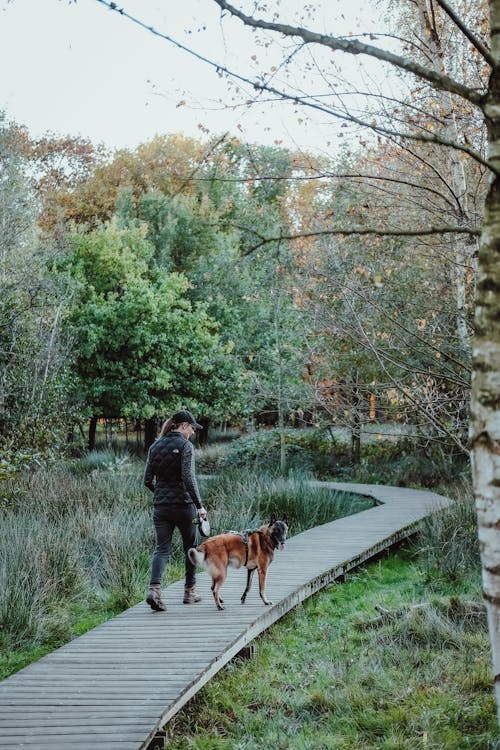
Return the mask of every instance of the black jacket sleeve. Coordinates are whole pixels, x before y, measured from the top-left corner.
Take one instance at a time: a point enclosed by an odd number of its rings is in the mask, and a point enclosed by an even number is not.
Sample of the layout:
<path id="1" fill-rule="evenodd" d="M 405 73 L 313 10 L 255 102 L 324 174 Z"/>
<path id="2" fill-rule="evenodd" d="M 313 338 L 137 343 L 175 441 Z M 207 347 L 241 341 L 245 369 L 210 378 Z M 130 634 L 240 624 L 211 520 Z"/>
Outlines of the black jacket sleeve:
<path id="1" fill-rule="evenodd" d="M 182 479 L 186 490 L 197 508 L 202 508 L 202 502 L 195 475 L 195 466 L 194 449 L 192 443 L 187 441 L 182 451 L 181 464 Z"/>

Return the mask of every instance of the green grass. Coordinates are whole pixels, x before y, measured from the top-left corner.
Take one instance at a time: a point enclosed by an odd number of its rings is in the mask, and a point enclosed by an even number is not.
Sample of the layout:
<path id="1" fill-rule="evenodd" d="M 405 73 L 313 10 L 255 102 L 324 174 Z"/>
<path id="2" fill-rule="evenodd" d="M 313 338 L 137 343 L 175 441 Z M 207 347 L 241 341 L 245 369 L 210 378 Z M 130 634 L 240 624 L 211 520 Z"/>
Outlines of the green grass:
<path id="1" fill-rule="evenodd" d="M 0 679 L 3 679 L 33 662 L 41 658 L 74 637 L 79 636 L 118 614 L 122 610 L 113 608 L 102 602 L 87 602 L 83 604 L 66 602 L 65 607 L 58 612 L 54 609 L 54 617 L 58 614 L 59 622 L 59 635 L 53 631 L 50 641 L 43 645 L 13 650 L 0 650 Z"/>
<path id="2" fill-rule="evenodd" d="M 495 747 L 496 721 L 488 638 L 484 617 L 471 624 L 465 615 L 451 617 L 445 594 L 430 603 L 424 575 L 408 551 L 403 551 L 347 576 L 346 583 L 332 585 L 305 602 L 257 640 L 256 656 L 248 662 L 232 661 L 168 725 L 168 750 L 206 749 L 255 750 L 265 747 L 289 750 L 482 750 Z M 478 580 L 461 586 L 460 597 L 481 600 Z M 374 608 L 378 605 L 391 613 L 383 618 Z"/>
<path id="3" fill-rule="evenodd" d="M 331 585 L 296 609 L 257 640 L 257 656 L 249 662 L 233 661 L 169 723 L 169 750 L 256 750 L 264 747 L 304 750 L 500 750 L 495 742 L 496 722 L 488 639 L 481 602 L 474 503 L 467 483 L 439 487 L 439 491 L 458 500 L 450 509 L 427 520 L 414 546 L 350 574 L 344 584 Z M 5 677 L 140 600 L 144 595 L 153 543 L 150 496 L 141 485 L 142 465 L 126 455 L 116 457 L 107 452 L 4 481 L 0 501 L 0 546 L 5 552 L 0 561 L 0 677 Z M 224 475 L 201 485 L 214 532 L 264 523 L 271 512 L 288 515 L 292 534 L 366 507 L 366 500 L 309 487 L 304 475 L 286 478 L 230 469 Z M 164 585 L 184 575 L 178 536 Z"/>
<path id="4" fill-rule="evenodd" d="M 19 476 L 4 483 L 0 500 L 0 604 L 0 676 L 4 677 L 141 600 L 147 587 L 154 539 L 151 495 L 142 485 L 143 464 L 124 456 L 116 458 L 108 451 L 101 454 L 94 452 L 83 459 Z M 220 478 L 202 485 L 203 497 L 209 510 L 213 532 L 253 527 L 267 521 L 271 512 L 278 514 L 288 513 L 291 534 L 370 506 L 366 499 L 309 487 L 301 478 L 282 480 L 244 472 Z M 165 586 L 183 577 L 183 555 L 180 534 L 174 534 L 172 556 L 162 581 Z"/>

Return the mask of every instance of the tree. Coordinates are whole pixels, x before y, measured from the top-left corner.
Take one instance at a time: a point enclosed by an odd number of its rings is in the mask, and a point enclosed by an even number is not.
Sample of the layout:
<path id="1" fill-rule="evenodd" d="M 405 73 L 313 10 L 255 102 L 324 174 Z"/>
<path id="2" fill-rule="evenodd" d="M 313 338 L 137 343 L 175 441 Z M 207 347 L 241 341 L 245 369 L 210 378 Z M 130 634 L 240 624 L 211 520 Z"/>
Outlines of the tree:
<path id="1" fill-rule="evenodd" d="M 306 263 L 300 267 L 302 272 L 297 284 L 301 291 L 303 307 L 310 312 L 312 328 L 317 334 L 310 337 L 309 378 L 319 401 L 339 424 L 348 419 L 347 427 L 352 425 L 351 415 L 361 412 L 352 406 L 350 382 L 358 381 L 357 391 L 363 391 L 364 410 L 368 422 L 371 398 L 386 415 L 408 423 L 426 443 L 439 441 L 449 455 L 468 452 L 469 346 L 463 344 L 456 327 L 454 292 L 449 275 L 443 272 L 445 245 L 434 254 L 435 243 L 425 246 L 410 238 L 386 238 L 377 235 L 360 238 L 325 235 L 308 248 Z M 375 214 L 380 224 L 403 210 L 419 221 L 422 213 L 407 203 L 400 184 L 397 204 L 385 192 L 378 197 L 374 187 L 364 181 L 352 184 L 334 176 L 326 187 L 309 202 L 318 227 L 333 213 L 342 217 L 343 226 L 362 227 Z M 332 175 L 360 173 L 362 159 L 367 170 L 366 157 L 355 155 L 348 162 L 332 164 Z M 381 180 L 391 167 L 390 155 L 384 150 L 384 164 Z M 368 158 L 374 161 L 377 149 Z"/>
<path id="2" fill-rule="evenodd" d="M 487 603 L 490 634 L 492 644 L 498 714 L 500 722 L 500 568 L 498 564 L 498 551 L 500 547 L 500 505 L 499 476 L 500 430 L 498 373 L 500 369 L 500 265 L 498 261 L 500 242 L 500 172 L 497 155 L 500 144 L 500 49 L 497 42 L 500 19 L 500 0 L 490 0 L 489 5 L 492 32 L 490 49 L 481 36 L 483 29 L 470 28 L 444 0 L 430 1 L 429 7 L 433 13 L 440 13 L 459 29 L 483 64 L 490 69 L 489 77 L 471 82 L 458 80 L 447 72 L 442 54 L 424 64 L 376 46 L 312 31 L 308 29 L 256 18 L 245 14 L 224 0 L 215 0 L 221 9 L 240 19 L 249 26 L 294 38 L 306 45 L 316 45 L 353 54 L 363 54 L 386 62 L 413 75 L 453 101 L 457 97 L 478 109 L 483 115 L 489 143 L 489 157 L 485 159 L 469 145 L 454 137 L 458 133 L 448 132 L 435 136 L 431 133 L 398 132 L 398 136 L 430 141 L 472 156 L 489 168 L 491 179 L 486 199 L 479 254 L 474 346 L 474 373 L 472 383 L 472 436 L 473 470 L 483 569 L 484 595 Z M 384 132 L 388 129 L 383 124 L 374 126 L 374 132 Z"/>
<path id="3" fill-rule="evenodd" d="M 273 291 L 278 269 L 285 267 L 275 254 L 277 245 L 261 254 L 251 252 L 256 225 L 270 229 L 287 223 L 287 177 L 293 170 L 293 156 L 284 149 L 252 146 L 223 138 L 215 139 L 209 149 L 195 149 L 191 140 L 183 158 L 177 153 L 175 180 L 167 179 L 166 156 L 171 154 L 171 140 L 157 138 L 128 155 L 129 160 L 140 162 L 145 170 L 145 154 L 156 154 L 159 163 L 147 166 L 151 186 L 147 190 L 127 171 L 123 183 L 116 184 L 117 193 L 115 214 L 118 227 L 125 229 L 146 228 L 146 238 L 155 250 L 148 263 L 151 269 L 182 273 L 190 282 L 185 295 L 194 303 L 205 305 L 209 315 L 219 322 L 221 340 L 235 363 L 239 359 L 246 372 L 233 396 L 230 416 L 240 417 L 258 410 L 277 412 L 275 373 L 275 319 Z M 284 298 L 280 304 L 284 351 L 288 350 L 293 335 L 291 298 Z M 113 163 L 108 168 L 100 166 L 96 174 L 77 189 L 88 195 L 100 181 L 108 182 L 116 167 Z M 81 229 L 85 234 L 87 225 L 83 222 Z M 174 139 L 181 147 L 185 141 Z M 233 273 L 237 263 L 239 274 Z"/>
<path id="4" fill-rule="evenodd" d="M 189 283 L 183 275 L 149 267 L 155 249 L 145 238 L 146 226 L 125 229 L 112 222 L 87 233 L 78 233 L 73 236 L 72 251 L 65 264 L 80 289 L 69 318 L 69 330 L 75 341 L 75 365 L 81 394 L 91 417 L 91 437 L 97 418 L 138 417 L 149 419 L 166 414 L 188 403 L 194 409 L 216 417 L 231 392 L 230 386 L 235 376 L 233 363 L 220 340 L 217 323 L 208 315 L 203 305 L 191 303 L 185 296 Z"/>
<path id="5" fill-rule="evenodd" d="M 460 3 L 462 13 L 457 12 L 447 0 L 432 0 L 415 4 L 422 14 L 426 9 L 452 32 L 453 45 L 418 58 L 419 40 L 409 40 L 411 49 L 406 54 L 365 41 L 376 35 L 368 28 L 364 37 L 337 36 L 283 20 L 284 9 L 278 4 L 268 3 L 259 6 L 259 13 L 266 13 L 267 18 L 259 18 L 224 0 L 214 0 L 224 14 L 264 33 L 264 42 L 280 49 L 280 39 L 288 42 L 281 61 L 274 69 L 286 72 L 276 81 L 275 71 L 264 71 L 258 76 L 237 72 L 237 81 L 245 81 L 258 92 L 267 91 L 281 98 L 333 117 L 357 128 L 367 128 L 374 136 L 406 141 L 431 143 L 456 152 L 459 159 L 470 158 L 488 169 L 490 178 L 485 201 L 478 259 L 473 356 L 471 444 L 474 486 L 477 507 L 483 571 L 484 596 L 487 603 L 499 721 L 500 717 L 500 567 L 497 562 L 500 545 L 500 479 L 499 474 L 500 434 L 499 400 L 500 342 L 500 265 L 498 258 L 500 243 L 500 34 L 500 0 L 491 0 L 465 12 L 465 4 Z M 379 61 L 399 72 L 404 82 L 408 76 L 426 91 L 432 90 L 447 97 L 453 106 L 440 116 L 445 123 L 444 132 L 430 124 L 423 126 L 412 119 L 413 103 L 407 100 L 397 121 L 383 111 L 374 114 L 368 105 L 364 113 L 349 104 L 349 96 L 357 92 L 356 103 L 363 93 L 353 85 L 339 95 L 329 79 L 327 63 L 335 70 L 335 57 L 339 52 Z M 405 226 L 388 229 L 374 227 L 370 233 L 428 236 L 440 232 L 475 235 L 478 229 L 460 224 L 442 224 L 415 230 Z M 451 123 L 451 112 L 462 105 L 471 109 L 480 120 L 487 137 L 488 153 L 484 153 L 480 133 L 454 130 Z M 321 90 L 304 91 L 302 76 L 293 77 L 293 66 L 316 70 L 326 86 Z M 458 48 L 464 64 L 459 71 L 455 63 Z M 489 9 L 491 34 L 488 45 L 488 22 L 485 10 Z M 376 101 L 387 101 L 390 95 L 382 93 Z M 214 62 L 219 72 L 233 72 Z M 431 21 L 430 32 L 438 29 Z M 341 227 L 332 232 L 343 233 Z"/>
<path id="6" fill-rule="evenodd" d="M 69 372 L 69 345 L 60 332 L 71 292 L 67 280 L 50 271 L 56 250 L 50 241 L 42 242 L 36 227 L 37 203 L 30 177 L 33 167 L 26 145 L 25 130 L 7 121 L 0 115 L 0 263 L 0 445 L 3 453 L 8 456 L 10 451 L 29 454 L 50 455 L 53 450 L 59 450 L 66 437 L 67 421 L 72 409 L 71 398 L 66 396 L 71 387 Z"/>

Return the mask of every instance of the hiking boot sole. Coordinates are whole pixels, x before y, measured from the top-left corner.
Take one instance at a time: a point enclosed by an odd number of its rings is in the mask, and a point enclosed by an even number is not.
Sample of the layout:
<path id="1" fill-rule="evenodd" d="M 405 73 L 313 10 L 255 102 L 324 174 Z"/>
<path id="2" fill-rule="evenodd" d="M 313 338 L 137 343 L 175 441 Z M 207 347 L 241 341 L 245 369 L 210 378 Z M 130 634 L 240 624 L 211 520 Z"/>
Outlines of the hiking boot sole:
<path id="1" fill-rule="evenodd" d="M 157 611 L 166 611 L 166 607 L 161 600 L 156 599 L 152 596 L 148 595 L 146 599 L 146 603 L 150 606 L 152 610 Z"/>

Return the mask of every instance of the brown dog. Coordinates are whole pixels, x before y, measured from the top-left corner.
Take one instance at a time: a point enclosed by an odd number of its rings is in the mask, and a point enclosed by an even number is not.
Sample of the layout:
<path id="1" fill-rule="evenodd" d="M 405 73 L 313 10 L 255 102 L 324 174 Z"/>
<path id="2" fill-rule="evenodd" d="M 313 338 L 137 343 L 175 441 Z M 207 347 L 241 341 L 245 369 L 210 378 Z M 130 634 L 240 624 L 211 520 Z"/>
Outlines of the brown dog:
<path id="1" fill-rule="evenodd" d="M 283 550 L 288 529 L 286 520 L 277 520 L 273 514 L 269 524 L 262 526 L 258 529 L 241 532 L 230 532 L 214 536 L 204 542 L 196 548 L 192 548 L 187 552 L 192 563 L 205 568 L 212 578 L 212 590 L 216 606 L 220 610 L 224 610 L 223 601 L 220 597 L 220 590 L 227 576 L 227 570 L 229 566 L 239 568 L 244 565 L 247 569 L 247 582 L 246 587 L 241 597 L 241 603 L 244 604 L 251 585 L 254 572 L 258 569 L 260 597 L 266 605 L 273 604 L 266 597 L 265 586 L 268 566 L 272 561 L 275 549 Z"/>

